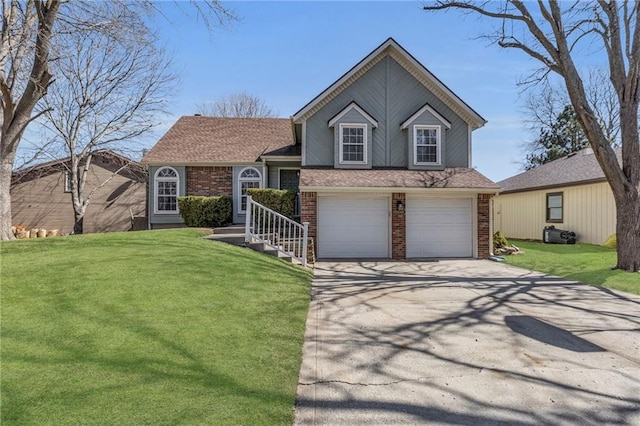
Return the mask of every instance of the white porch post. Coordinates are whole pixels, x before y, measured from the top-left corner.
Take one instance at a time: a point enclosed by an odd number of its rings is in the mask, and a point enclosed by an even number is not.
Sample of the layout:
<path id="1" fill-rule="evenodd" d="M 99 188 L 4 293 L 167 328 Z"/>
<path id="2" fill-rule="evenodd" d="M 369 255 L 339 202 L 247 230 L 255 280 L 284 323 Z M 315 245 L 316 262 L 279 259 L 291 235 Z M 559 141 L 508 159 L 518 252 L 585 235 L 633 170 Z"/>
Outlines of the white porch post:
<path id="1" fill-rule="evenodd" d="M 246 212 L 245 223 L 245 243 L 250 243 L 251 239 L 251 226 L 253 209 L 252 202 L 252 197 L 248 195 L 247 198 Z"/>

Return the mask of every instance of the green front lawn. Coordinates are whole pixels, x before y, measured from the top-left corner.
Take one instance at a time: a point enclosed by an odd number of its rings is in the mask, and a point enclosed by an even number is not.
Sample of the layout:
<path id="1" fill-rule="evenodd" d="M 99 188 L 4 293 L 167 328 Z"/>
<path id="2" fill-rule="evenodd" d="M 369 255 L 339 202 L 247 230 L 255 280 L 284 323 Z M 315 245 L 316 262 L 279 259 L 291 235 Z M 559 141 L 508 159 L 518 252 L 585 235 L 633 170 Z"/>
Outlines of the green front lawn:
<path id="1" fill-rule="evenodd" d="M 578 243 L 574 245 L 548 244 L 537 242 L 509 240 L 509 244 L 514 244 L 522 249 L 526 254 L 520 255 L 505 256 L 509 264 L 527 269 L 534 270 L 589 284 L 615 289 L 640 295 L 640 273 L 630 273 L 618 270 L 609 269 L 616 264 L 616 251 L 605 247 Z"/>
<path id="2" fill-rule="evenodd" d="M 291 424 L 308 301 L 311 272 L 245 249 L 201 239 L 202 231 L 186 229 L 178 230 L 104 234 L 15 241 L 1 243 L 1 425 L 22 424 Z"/>

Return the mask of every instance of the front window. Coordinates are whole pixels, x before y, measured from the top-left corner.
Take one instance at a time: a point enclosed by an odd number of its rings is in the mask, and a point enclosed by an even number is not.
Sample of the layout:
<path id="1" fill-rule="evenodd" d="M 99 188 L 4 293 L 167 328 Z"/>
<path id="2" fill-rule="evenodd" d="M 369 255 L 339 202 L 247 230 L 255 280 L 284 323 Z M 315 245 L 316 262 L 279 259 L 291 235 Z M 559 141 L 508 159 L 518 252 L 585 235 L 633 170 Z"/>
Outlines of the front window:
<path id="1" fill-rule="evenodd" d="M 257 169 L 253 168 L 246 168 L 241 171 L 238 182 L 239 188 L 238 192 L 240 197 L 239 203 L 240 207 L 240 212 L 245 212 L 247 204 L 247 190 L 251 188 L 262 188 L 262 178 L 261 174 Z"/>
<path id="2" fill-rule="evenodd" d="M 155 209 L 157 213 L 177 213 L 178 209 L 177 203 L 179 179 L 178 174 L 174 168 L 166 167 L 158 170 L 155 177 L 156 198 Z"/>
<path id="3" fill-rule="evenodd" d="M 72 175 L 70 170 L 66 170 L 64 173 L 64 192 L 68 193 L 72 191 Z"/>
<path id="4" fill-rule="evenodd" d="M 414 126 L 414 162 L 416 165 L 435 164 L 439 165 L 441 163 L 440 156 L 440 127 Z"/>
<path id="5" fill-rule="evenodd" d="M 547 202 L 546 215 L 546 221 L 552 223 L 561 223 L 563 220 L 563 193 L 549 193 L 546 197 Z"/>
<path id="6" fill-rule="evenodd" d="M 366 125 L 340 124 L 340 155 L 341 163 L 366 163 Z"/>

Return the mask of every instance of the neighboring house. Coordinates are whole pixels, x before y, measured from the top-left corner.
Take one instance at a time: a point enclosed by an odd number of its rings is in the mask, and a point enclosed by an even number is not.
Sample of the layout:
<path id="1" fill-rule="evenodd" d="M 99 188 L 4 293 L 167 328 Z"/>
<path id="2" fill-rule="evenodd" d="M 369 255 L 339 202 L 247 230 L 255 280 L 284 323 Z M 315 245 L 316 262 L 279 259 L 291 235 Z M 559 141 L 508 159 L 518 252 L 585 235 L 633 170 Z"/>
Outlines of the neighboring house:
<path id="1" fill-rule="evenodd" d="M 109 180 L 92 195 L 84 220 L 84 233 L 127 231 L 132 228 L 132 216 L 146 216 L 146 197 L 147 173 L 143 167 L 127 158 L 108 150 L 102 150 L 93 153 L 85 188 L 85 195 Z M 63 234 L 72 233 L 74 225 L 74 215 L 70 190 L 69 157 L 41 164 L 14 172 L 11 187 L 13 224 L 22 224 L 29 228 L 57 229 Z"/>
<path id="2" fill-rule="evenodd" d="M 557 228 L 576 232 L 578 241 L 600 245 L 612 234 L 616 232 L 616 209 L 612 192 L 592 150 L 588 148 L 540 166 L 497 183 L 504 189 L 493 201 L 494 205 L 493 211 L 494 229 L 499 230 L 508 238 L 542 240 L 543 227 L 552 225 Z M 621 150 L 617 148 L 616 152 L 620 161 Z"/>
<path id="3" fill-rule="evenodd" d="M 404 258 L 487 257 L 490 251 L 490 199 L 500 188 L 471 167 L 471 135 L 473 130 L 484 125 L 486 121 L 392 39 L 388 39 L 289 119 L 253 119 L 196 117 L 182 117 L 142 160 L 150 167 L 149 223 L 152 228 L 183 225 L 177 210 L 176 197 L 180 195 L 231 195 L 234 201 L 233 221 L 243 224 L 247 187 L 269 187 L 299 190 L 301 197 L 301 221 L 309 223 L 309 234 L 314 237 L 318 258 Z"/>

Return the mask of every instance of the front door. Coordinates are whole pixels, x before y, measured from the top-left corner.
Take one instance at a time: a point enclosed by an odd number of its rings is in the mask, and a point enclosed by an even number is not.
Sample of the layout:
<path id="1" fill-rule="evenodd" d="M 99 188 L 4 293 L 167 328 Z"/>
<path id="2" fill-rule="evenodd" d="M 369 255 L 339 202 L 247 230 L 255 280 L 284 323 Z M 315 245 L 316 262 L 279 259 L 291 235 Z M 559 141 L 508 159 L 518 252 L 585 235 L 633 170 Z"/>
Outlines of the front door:
<path id="1" fill-rule="evenodd" d="M 300 214 L 299 186 L 299 178 L 300 170 L 296 169 L 281 169 L 279 172 L 279 189 L 284 190 L 292 190 L 296 192 L 296 196 L 294 206 L 294 216 L 296 220 L 299 220 Z"/>
<path id="2" fill-rule="evenodd" d="M 299 176 L 300 172 L 299 170 L 285 169 L 280 169 L 279 185 L 279 189 L 284 190 L 293 190 L 297 193 L 299 189 Z"/>

